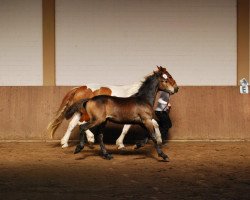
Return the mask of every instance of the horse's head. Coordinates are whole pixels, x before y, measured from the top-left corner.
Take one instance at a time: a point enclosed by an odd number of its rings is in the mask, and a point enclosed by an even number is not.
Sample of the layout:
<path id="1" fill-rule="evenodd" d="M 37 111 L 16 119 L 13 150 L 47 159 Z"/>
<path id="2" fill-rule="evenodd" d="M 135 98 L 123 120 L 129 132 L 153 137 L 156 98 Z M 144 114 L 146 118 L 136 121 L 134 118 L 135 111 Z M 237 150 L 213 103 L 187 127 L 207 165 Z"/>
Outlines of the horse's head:
<path id="1" fill-rule="evenodd" d="M 176 82 L 168 71 L 164 68 L 160 66 L 159 68 L 157 65 L 157 71 L 154 71 L 154 73 L 157 77 L 159 82 L 159 90 L 161 90 L 170 93 L 168 94 L 173 94 L 178 92 L 179 88 L 176 83 Z"/>

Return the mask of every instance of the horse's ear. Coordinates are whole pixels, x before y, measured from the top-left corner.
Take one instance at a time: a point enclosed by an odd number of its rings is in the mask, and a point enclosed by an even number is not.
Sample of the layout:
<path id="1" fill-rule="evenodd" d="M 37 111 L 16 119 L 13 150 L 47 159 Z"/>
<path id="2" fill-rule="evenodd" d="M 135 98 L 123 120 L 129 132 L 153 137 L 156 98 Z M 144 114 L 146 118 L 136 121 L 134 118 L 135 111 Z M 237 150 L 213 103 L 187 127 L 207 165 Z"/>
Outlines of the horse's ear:
<path id="1" fill-rule="evenodd" d="M 157 67 L 159 71 L 163 71 L 165 69 L 161 66 L 157 66 Z"/>
<path id="2" fill-rule="evenodd" d="M 166 72 L 167 72 L 167 69 L 164 67 L 160 66 L 161 70 L 161 71 Z"/>

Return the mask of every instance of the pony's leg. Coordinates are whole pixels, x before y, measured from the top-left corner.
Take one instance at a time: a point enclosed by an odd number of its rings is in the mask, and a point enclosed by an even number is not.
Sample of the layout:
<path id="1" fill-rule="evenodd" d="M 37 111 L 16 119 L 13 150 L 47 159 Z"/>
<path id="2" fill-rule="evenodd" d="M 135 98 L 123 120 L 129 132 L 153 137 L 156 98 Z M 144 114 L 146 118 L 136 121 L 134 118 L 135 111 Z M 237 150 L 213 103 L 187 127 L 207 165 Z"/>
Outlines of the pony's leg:
<path id="1" fill-rule="evenodd" d="M 94 121 L 88 122 L 80 126 L 80 133 L 84 132 L 83 133 L 87 130 L 101 124 L 103 122 L 101 121 L 96 121 L 98 120 Z M 80 142 L 77 146 L 74 152 L 74 154 L 78 153 L 84 148 L 83 143 L 85 142 L 81 142 L 85 139 L 83 138 L 81 138 Z"/>
<path id="2" fill-rule="evenodd" d="M 108 153 L 103 142 L 103 135 L 104 134 L 100 133 L 98 134 L 98 138 L 101 150 L 104 158 L 108 160 L 112 159 L 114 157 L 112 155 Z"/>
<path id="3" fill-rule="evenodd" d="M 99 142 L 102 154 L 105 159 L 110 160 L 113 158 L 107 151 L 103 142 L 103 134 L 105 126 L 107 122 L 106 121 L 100 124 L 100 125 L 96 127 L 96 131 L 94 131 L 98 133 L 98 142 Z"/>
<path id="4" fill-rule="evenodd" d="M 159 126 L 156 120 L 152 119 L 152 122 L 155 130 L 155 134 L 157 142 L 157 144 L 161 145 L 162 143 L 161 132 L 160 134 Z M 148 141 L 148 137 L 147 136 L 141 141 L 136 142 L 135 147 L 134 145 L 134 149 L 138 149 L 145 146 Z"/>
<path id="5" fill-rule="evenodd" d="M 155 132 L 157 143 L 157 144 L 161 145 L 162 143 L 162 139 L 161 134 L 159 128 L 159 126 L 156 120 L 152 119 L 152 122 L 154 126 Z"/>
<path id="6" fill-rule="evenodd" d="M 89 130 L 87 130 L 85 131 L 87 139 L 89 143 L 94 143 L 95 141 L 94 134 Z M 86 123 L 85 121 L 83 122 L 78 122 L 78 125 L 82 125 Z"/>
<path id="7" fill-rule="evenodd" d="M 87 130 L 85 131 L 87 139 L 90 144 L 93 144 L 95 141 L 94 134 L 89 130 Z"/>
<path id="8" fill-rule="evenodd" d="M 124 143 L 123 145 L 123 141 L 131 126 L 130 124 L 125 124 L 122 130 L 122 132 L 118 139 L 116 140 L 116 144 L 118 147 L 118 149 L 122 149 L 125 148 Z"/>
<path id="9" fill-rule="evenodd" d="M 62 149 L 63 148 L 68 147 L 68 141 L 70 137 L 71 133 L 74 128 L 78 123 L 80 119 L 81 116 L 80 113 L 75 113 L 72 119 L 69 124 L 68 128 L 64 136 L 61 140 Z"/>
<path id="10" fill-rule="evenodd" d="M 167 155 L 163 153 L 163 151 L 161 149 L 161 145 L 157 143 L 155 132 L 153 122 L 150 120 L 146 120 L 144 123 L 144 125 L 147 129 L 149 131 L 150 137 L 151 137 L 153 142 L 154 142 L 155 147 L 159 157 L 162 157 L 165 161 L 169 161 L 169 159 Z"/>
<path id="11" fill-rule="evenodd" d="M 77 145 L 75 150 L 74 153 L 75 154 L 81 151 L 84 147 L 85 141 L 86 143 L 85 136 L 85 132 L 82 130 L 80 130 L 80 134 L 79 132 L 80 136 L 79 141 L 80 139 L 80 141 L 78 145 Z"/>
<path id="12" fill-rule="evenodd" d="M 137 142 L 136 143 L 134 147 L 134 149 L 138 149 L 145 146 L 148 141 L 148 137 L 146 137 L 142 140 Z"/>

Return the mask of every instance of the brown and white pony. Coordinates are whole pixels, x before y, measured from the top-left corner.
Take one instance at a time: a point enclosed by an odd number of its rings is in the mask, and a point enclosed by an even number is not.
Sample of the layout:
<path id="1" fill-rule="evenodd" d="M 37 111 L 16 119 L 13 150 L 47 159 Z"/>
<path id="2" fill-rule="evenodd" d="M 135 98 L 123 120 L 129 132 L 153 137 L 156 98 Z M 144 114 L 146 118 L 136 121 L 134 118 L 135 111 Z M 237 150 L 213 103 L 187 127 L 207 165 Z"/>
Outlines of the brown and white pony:
<path id="1" fill-rule="evenodd" d="M 165 68 L 160 67 L 151 75 L 147 76 L 142 84 L 139 89 L 137 93 L 130 97 L 125 98 L 105 95 L 96 96 L 91 99 L 84 99 L 74 104 L 68 108 L 65 114 L 66 119 L 71 118 L 75 112 L 79 112 L 81 109 L 85 108 L 87 113 L 90 118 L 88 122 L 80 126 L 80 142 L 75 149 L 75 153 L 79 153 L 84 147 L 85 142 L 84 131 L 95 127 L 98 131 L 98 138 L 103 156 L 106 159 L 111 159 L 112 157 L 106 150 L 103 141 L 103 129 L 108 121 L 124 124 L 138 124 L 147 129 L 149 134 L 153 141 L 158 154 L 158 156 L 162 157 L 165 161 L 168 161 L 168 156 L 162 152 L 161 147 L 161 140 L 157 140 L 155 132 L 153 120 L 155 117 L 153 106 L 155 99 L 157 91 L 164 91 L 173 94 L 178 91 L 178 87 L 171 75 L 167 72 Z"/>

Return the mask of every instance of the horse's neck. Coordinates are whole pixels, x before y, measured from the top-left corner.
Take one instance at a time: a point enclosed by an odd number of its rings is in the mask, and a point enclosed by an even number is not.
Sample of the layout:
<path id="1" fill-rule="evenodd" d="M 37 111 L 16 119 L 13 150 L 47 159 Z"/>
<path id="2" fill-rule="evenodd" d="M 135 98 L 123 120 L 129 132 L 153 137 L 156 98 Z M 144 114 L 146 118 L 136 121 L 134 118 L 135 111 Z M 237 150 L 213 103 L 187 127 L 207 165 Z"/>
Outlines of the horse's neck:
<path id="1" fill-rule="evenodd" d="M 147 100 L 150 104 L 152 107 L 154 104 L 156 95 L 157 91 L 158 90 L 152 91 L 154 90 L 150 90 L 149 92 L 148 90 L 148 94 L 145 94 L 140 97 L 142 97 Z"/>
<path id="2" fill-rule="evenodd" d="M 137 95 L 138 96 L 139 96 L 148 101 L 152 107 L 154 104 L 154 103 L 158 89 L 158 83 L 156 82 L 152 84 L 150 89 L 146 90 L 144 90 Z"/>

